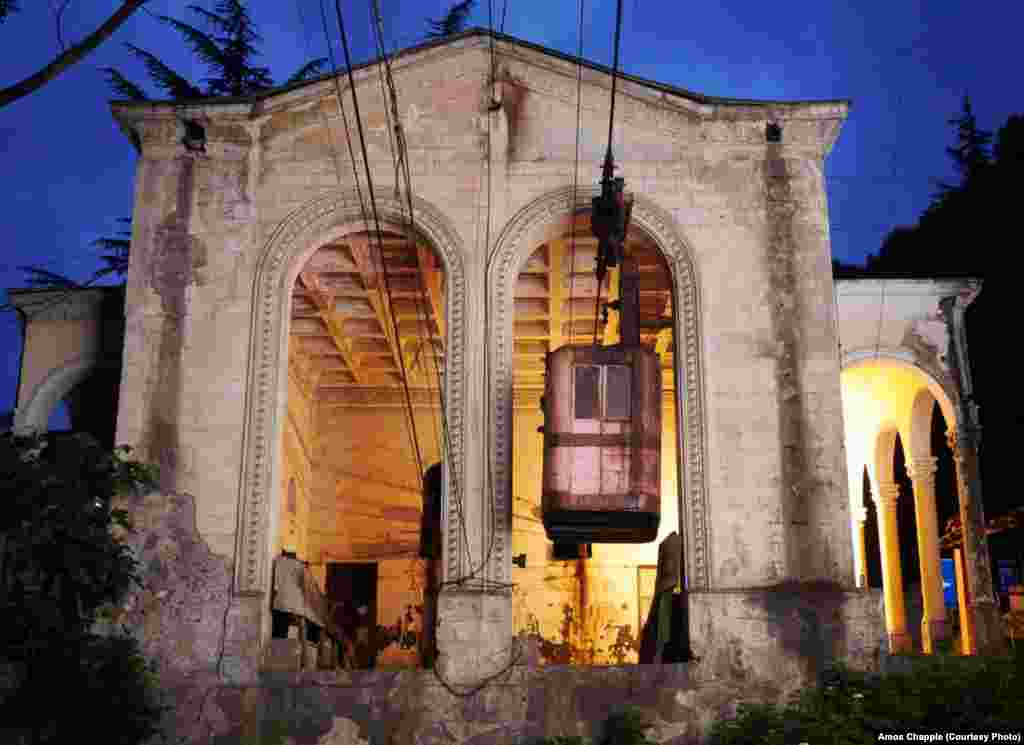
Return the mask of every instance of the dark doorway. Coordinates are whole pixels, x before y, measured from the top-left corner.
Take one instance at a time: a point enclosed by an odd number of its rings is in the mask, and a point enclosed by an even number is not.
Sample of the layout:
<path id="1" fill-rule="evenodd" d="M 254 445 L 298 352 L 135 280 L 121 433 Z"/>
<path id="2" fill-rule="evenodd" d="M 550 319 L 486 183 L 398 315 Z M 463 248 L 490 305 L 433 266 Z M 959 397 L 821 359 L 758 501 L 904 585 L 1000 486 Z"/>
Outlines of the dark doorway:
<path id="1" fill-rule="evenodd" d="M 377 600 L 378 568 L 377 563 L 328 563 L 326 567 L 326 589 L 333 620 L 347 638 L 343 642 L 355 668 L 360 669 L 371 669 L 375 667 L 376 656 Z"/>

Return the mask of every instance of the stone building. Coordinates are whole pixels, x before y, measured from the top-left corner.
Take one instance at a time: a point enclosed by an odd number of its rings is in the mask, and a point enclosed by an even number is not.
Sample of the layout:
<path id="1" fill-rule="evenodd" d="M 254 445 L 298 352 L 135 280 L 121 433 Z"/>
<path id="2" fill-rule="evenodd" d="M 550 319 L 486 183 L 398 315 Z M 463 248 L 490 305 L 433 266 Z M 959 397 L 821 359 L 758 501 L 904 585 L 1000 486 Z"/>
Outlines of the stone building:
<path id="1" fill-rule="evenodd" d="M 393 109 L 376 63 L 353 70 L 374 190 L 367 187 L 349 82 L 327 78 L 244 100 L 113 104 L 113 115 L 139 153 L 115 437 L 161 468 L 160 490 L 129 505 L 140 531 L 132 538 L 150 582 L 124 609 L 178 701 L 173 726 L 192 738 L 242 735 L 274 715 L 289 719 L 299 742 L 498 742 L 529 734 L 584 734 L 615 703 L 630 699 L 654 715 L 658 740 L 683 742 L 742 699 L 774 700 L 800 687 L 831 658 L 875 665 L 880 645 L 906 647 L 891 462 L 897 434 L 910 454 L 921 556 L 939 556 L 926 429 L 937 404 L 966 457 L 960 493 L 981 495 L 971 470 L 961 311 L 979 287 L 974 281 L 832 281 L 824 163 L 850 106 L 847 101 L 767 102 L 715 98 L 624 75 L 619 83 L 613 148 L 617 164 L 635 198 L 626 250 L 640 266 L 642 340 L 656 348 L 663 364 L 662 513 L 658 542 L 595 545 L 589 559 L 559 557 L 539 523 L 543 356 L 563 344 L 618 341 L 615 313 L 602 322 L 599 302 L 614 300 L 614 282 L 596 283 L 589 210 L 606 148 L 610 71 L 509 37 L 474 30 L 400 52 L 391 62 L 396 92 Z M 40 429 L 54 404 L 110 359 L 95 343 L 103 293 L 80 296 L 66 312 L 37 292 L 12 291 L 12 301 L 29 314 L 15 427 Z M 346 607 L 377 672 L 293 672 L 272 611 L 282 554 L 297 557 L 309 622 Z M 660 542 L 678 533 L 693 662 L 637 666 L 640 630 L 651 605 Z M 422 670 L 425 593 L 434 565 L 420 558 L 423 472 L 443 462 L 436 665 Z M 866 467 L 878 501 L 886 605 L 867 587 L 861 480 Z M 947 635 L 937 567 L 921 560 L 927 642 Z M 412 194 L 406 193 L 394 155 L 396 113 L 407 148 Z M 294 667 L 318 667 L 300 646 Z"/>

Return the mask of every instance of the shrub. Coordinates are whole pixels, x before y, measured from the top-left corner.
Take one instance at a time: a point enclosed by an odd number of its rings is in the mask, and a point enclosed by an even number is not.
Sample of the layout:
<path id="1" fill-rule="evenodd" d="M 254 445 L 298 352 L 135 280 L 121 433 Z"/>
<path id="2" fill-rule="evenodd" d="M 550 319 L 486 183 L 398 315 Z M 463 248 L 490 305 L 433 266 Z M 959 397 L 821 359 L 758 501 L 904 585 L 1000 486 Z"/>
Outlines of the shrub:
<path id="1" fill-rule="evenodd" d="M 644 735 L 651 725 L 648 718 L 638 709 L 634 707 L 625 707 L 610 714 L 602 725 L 600 737 L 595 741 L 593 745 L 654 745 Z M 533 741 L 532 745 L 588 745 L 587 739 L 579 736 L 553 736 Z"/>
<path id="2" fill-rule="evenodd" d="M 162 708 L 156 702 L 154 672 L 140 655 L 136 641 L 126 636 L 101 637 L 91 631 L 101 608 L 120 602 L 132 585 L 140 583 L 130 550 L 111 535 L 113 525 L 131 530 L 126 512 L 111 508 L 113 496 L 141 486 L 156 476 L 152 469 L 129 458 L 127 448 L 110 454 L 89 436 L 21 438 L 7 433 L 0 440 L 0 643 L 0 739 L 12 745 L 52 743 L 74 741 L 134 745 L 155 734 Z"/>
<path id="3" fill-rule="evenodd" d="M 855 672 L 842 667 L 830 668 L 823 673 L 817 686 L 803 693 L 786 706 L 741 705 L 734 719 L 717 723 L 709 734 L 709 745 L 780 745 L 792 743 L 822 743 L 849 744 L 878 741 L 878 734 L 911 731 L 922 733 L 1017 731 L 1024 722 L 1024 655 L 990 658 L 937 656 L 916 658 L 908 670 L 883 675 Z"/>

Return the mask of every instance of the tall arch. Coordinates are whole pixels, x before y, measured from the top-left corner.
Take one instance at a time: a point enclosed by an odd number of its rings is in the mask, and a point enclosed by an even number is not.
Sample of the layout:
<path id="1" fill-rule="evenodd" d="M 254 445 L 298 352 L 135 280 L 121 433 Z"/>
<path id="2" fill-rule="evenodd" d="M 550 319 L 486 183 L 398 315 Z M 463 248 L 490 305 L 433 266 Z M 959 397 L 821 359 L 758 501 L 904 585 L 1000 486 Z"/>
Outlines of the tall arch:
<path id="1" fill-rule="evenodd" d="M 236 551 L 235 588 L 240 594 L 261 593 L 269 589 L 270 547 L 277 500 L 271 496 L 280 480 L 280 436 L 286 397 L 280 392 L 287 373 L 288 320 L 290 316 L 291 288 L 302 266 L 317 248 L 348 233 L 366 229 L 359 197 L 353 190 L 335 190 L 296 209 L 280 223 L 267 240 L 254 276 L 252 321 L 245 409 L 246 413 Z M 433 246 L 444 265 L 448 287 L 446 294 L 447 334 L 446 346 L 445 405 L 450 437 L 449 469 L 445 474 L 445 495 L 451 482 L 461 483 L 463 472 L 465 305 L 464 250 L 457 232 L 440 210 L 421 198 L 413 197 L 413 216 L 410 227 L 406 202 L 383 190 L 374 194 L 382 228 L 409 229 Z M 446 562 L 462 550 L 456 521 L 447 520 L 447 504 L 442 516 L 446 538 Z"/>
<path id="2" fill-rule="evenodd" d="M 688 582 L 691 589 L 709 588 L 710 549 L 707 534 L 704 401 L 703 370 L 700 355 L 701 340 L 698 279 L 692 253 L 671 215 L 638 193 L 631 212 L 631 227 L 645 234 L 659 247 L 668 265 L 673 287 L 673 342 L 675 346 L 675 385 L 680 406 L 676 407 L 676 432 L 685 445 L 677 455 L 681 472 L 680 509 L 681 535 L 685 538 Z M 538 244 L 544 241 L 553 227 L 573 213 L 591 210 L 592 198 L 600 194 L 597 188 L 577 188 L 567 187 L 543 195 L 522 208 L 502 230 L 487 261 L 488 306 L 491 312 L 489 361 L 492 385 L 490 396 L 493 488 L 495 503 L 494 548 L 487 570 L 490 579 L 508 583 L 510 571 L 506 538 L 510 533 L 512 480 L 511 433 L 513 398 L 513 342 L 514 290 L 519 268 Z"/>

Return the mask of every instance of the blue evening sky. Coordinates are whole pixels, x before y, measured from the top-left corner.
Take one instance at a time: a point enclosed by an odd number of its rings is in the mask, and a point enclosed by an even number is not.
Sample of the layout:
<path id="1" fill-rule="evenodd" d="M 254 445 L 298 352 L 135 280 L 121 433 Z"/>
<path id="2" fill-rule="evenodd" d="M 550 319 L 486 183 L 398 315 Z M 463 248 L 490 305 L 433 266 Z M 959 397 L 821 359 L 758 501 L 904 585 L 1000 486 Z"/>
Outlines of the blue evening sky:
<path id="1" fill-rule="evenodd" d="M 853 99 L 853 109 L 827 165 L 834 257 L 861 262 L 895 225 L 913 223 L 929 201 L 936 180 L 955 180 L 944 151 L 953 133 L 946 121 L 958 112 L 965 92 L 970 95 L 981 126 L 995 131 L 1011 113 L 1024 112 L 1020 73 L 1024 3 L 1012 1 L 978 4 L 949 0 L 789 0 L 785 2 L 648 0 L 626 0 L 621 62 L 626 72 L 711 95 L 760 99 Z M 89 242 L 117 230 L 117 218 L 130 215 L 136 154 L 110 117 L 107 100 L 111 97 L 98 67 L 115 66 L 138 83 L 146 80 L 142 66 L 123 48 L 126 41 L 148 49 L 197 83 L 205 74 L 174 31 L 139 11 L 118 33 L 83 62 L 37 92 L 0 110 L 0 192 L 3 204 L 0 249 L 0 288 L 24 286 L 20 265 L 34 264 L 84 280 L 98 267 Z M 318 0 L 250 0 L 251 13 L 263 34 L 264 62 L 281 81 L 309 58 L 326 54 Z M 0 27 L 0 87 L 11 84 L 46 64 L 58 50 L 50 1 L 22 0 L 23 10 Z M 575 55 L 577 44 L 577 0 L 509 0 L 504 31 L 513 36 Z M 451 0 L 380 0 L 390 41 L 399 48 L 422 40 L 426 17 L 441 17 Z M 584 57 L 611 65 L 615 0 L 585 0 Z M 0 313 L 0 413 L 13 407 L 21 341 L 14 313 Z M 73 0 L 65 18 L 65 39 L 82 38 L 120 5 L 120 0 Z M 368 0 L 342 0 L 354 55 L 361 61 L 371 56 Z M 148 11 L 190 20 L 185 1 L 151 0 Z M 469 25 L 488 25 L 488 0 L 478 0 Z M 504 0 L 493 0 L 496 27 Z M 215 0 L 198 0 L 206 8 Z"/>

